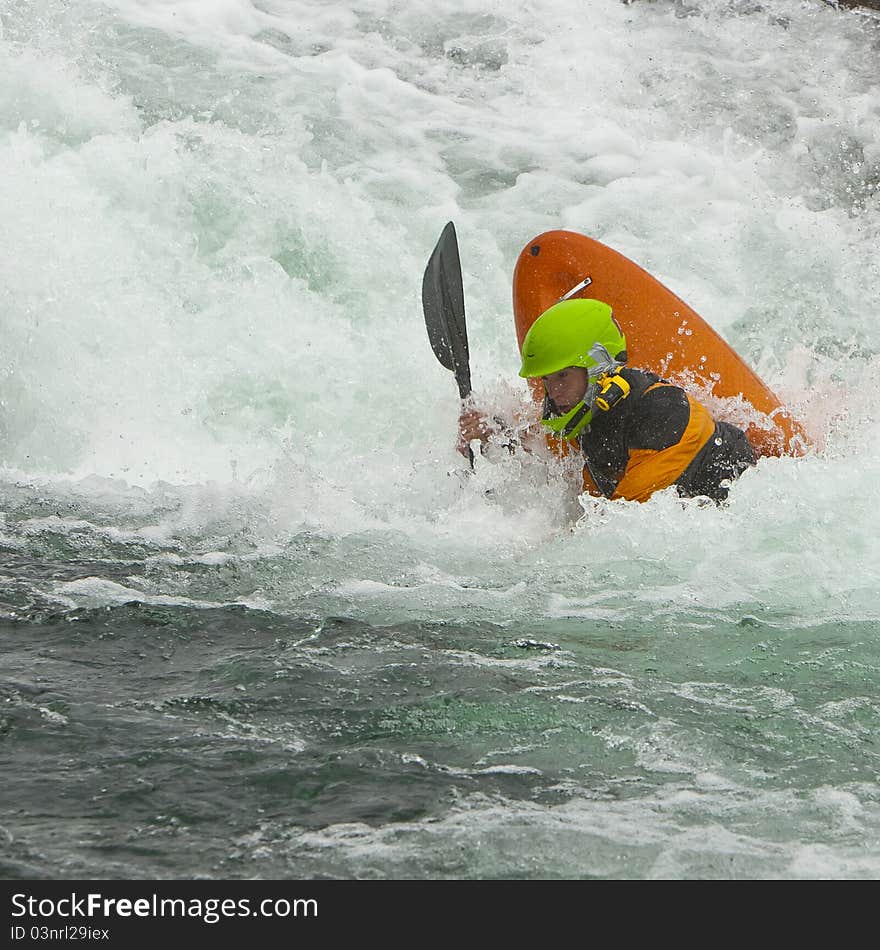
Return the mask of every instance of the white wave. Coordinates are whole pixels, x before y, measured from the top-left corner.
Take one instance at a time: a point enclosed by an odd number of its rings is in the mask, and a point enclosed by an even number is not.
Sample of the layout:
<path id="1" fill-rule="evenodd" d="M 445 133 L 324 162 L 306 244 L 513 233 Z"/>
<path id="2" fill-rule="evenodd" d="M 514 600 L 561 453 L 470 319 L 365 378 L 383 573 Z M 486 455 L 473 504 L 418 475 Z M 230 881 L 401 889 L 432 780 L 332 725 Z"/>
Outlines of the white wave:
<path id="1" fill-rule="evenodd" d="M 880 141 L 874 25 L 821 4 L 781 0 L 770 8 L 694 0 L 686 17 L 676 5 L 537 0 L 528 10 L 464 0 L 407 6 L 374 0 L 356 8 L 308 2 L 118 0 L 75 6 L 43 0 L 4 12 L 0 52 L 0 283 L 5 347 L 0 369 L 0 431 L 4 446 L 4 536 L 12 549 L 42 554 L 59 538 L 88 534 L 98 543 L 142 542 L 220 576 L 264 556 L 292 564 L 219 594 L 285 609 L 333 610 L 381 622 L 460 615 L 497 622 L 665 623 L 682 616 L 699 625 L 776 612 L 795 624 L 877 617 L 877 395 Z M 535 233 L 561 225 L 595 235 L 635 259 L 698 309 L 805 419 L 819 447 L 804 459 L 765 460 L 736 484 L 726 509 L 696 508 L 666 493 L 641 506 L 579 501 L 570 470 L 534 458 L 479 458 L 472 474 L 453 449 L 458 402 L 454 382 L 430 352 L 420 310 L 421 271 L 441 227 L 451 217 L 459 225 L 476 399 L 504 413 L 524 406 L 510 310 L 510 277 L 518 252 Z M 186 579 L 161 559 L 150 564 L 160 596 L 187 596 Z"/>

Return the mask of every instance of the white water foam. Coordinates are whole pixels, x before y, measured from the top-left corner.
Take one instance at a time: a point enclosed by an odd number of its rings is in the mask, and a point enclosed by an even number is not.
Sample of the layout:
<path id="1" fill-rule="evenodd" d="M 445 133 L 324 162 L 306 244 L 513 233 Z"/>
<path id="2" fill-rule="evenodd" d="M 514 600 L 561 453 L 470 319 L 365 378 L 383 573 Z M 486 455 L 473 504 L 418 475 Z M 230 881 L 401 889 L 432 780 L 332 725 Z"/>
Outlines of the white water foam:
<path id="1" fill-rule="evenodd" d="M 822 3 L 781 2 L 768 11 L 716 0 L 688 4 L 544 3 L 516 12 L 499 3 L 363 4 L 356 11 L 334 4 L 125 0 L 77 6 L 44 0 L 3 13 L 0 98 L 0 275 L 5 343 L 0 385 L 7 492 L 102 507 L 109 478 L 115 500 L 103 519 L 73 513 L 119 538 L 140 534 L 187 558 L 274 556 L 314 537 L 330 541 L 324 557 L 257 594 L 279 608 L 337 609 L 379 622 L 462 613 L 506 622 L 527 617 L 660 616 L 669 609 L 732 611 L 755 604 L 793 613 L 803 621 L 877 617 L 877 392 L 871 384 L 878 355 L 880 126 L 874 26 Z M 459 230 L 477 400 L 509 410 L 523 401 L 508 297 L 515 256 L 535 233 L 558 226 L 590 233 L 627 254 L 695 306 L 805 419 L 821 448 L 804 459 L 765 460 L 737 484 L 726 509 L 697 509 L 666 493 L 643 506 L 577 501 L 570 475 L 537 459 L 481 459 L 471 476 L 453 449 L 458 405 L 453 380 L 430 353 L 420 311 L 420 274 L 441 227 L 452 218 Z"/>

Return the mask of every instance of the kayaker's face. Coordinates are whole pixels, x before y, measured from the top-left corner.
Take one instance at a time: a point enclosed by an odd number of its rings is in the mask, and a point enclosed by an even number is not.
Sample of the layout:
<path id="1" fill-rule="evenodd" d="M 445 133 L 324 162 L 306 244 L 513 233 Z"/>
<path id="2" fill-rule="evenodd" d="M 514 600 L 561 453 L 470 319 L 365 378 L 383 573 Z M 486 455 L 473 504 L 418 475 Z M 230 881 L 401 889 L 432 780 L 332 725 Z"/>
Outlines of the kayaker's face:
<path id="1" fill-rule="evenodd" d="M 568 412 L 584 398 L 588 384 L 588 373 L 585 368 L 572 366 L 563 369 L 555 373 L 542 377 L 546 392 L 560 414 L 564 414 Z"/>

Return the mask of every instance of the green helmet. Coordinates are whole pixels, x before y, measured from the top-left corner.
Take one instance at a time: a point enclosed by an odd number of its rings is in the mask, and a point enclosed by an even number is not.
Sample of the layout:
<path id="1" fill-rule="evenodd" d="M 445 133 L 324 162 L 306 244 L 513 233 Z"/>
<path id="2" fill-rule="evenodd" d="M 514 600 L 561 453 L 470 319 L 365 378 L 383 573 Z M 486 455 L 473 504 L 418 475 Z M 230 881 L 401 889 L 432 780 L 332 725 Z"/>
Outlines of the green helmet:
<path id="1" fill-rule="evenodd" d="M 536 319 L 524 338 L 522 349 L 522 366 L 518 375 L 527 378 L 544 377 L 570 366 L 586 367 L 591 379 L 607 370 L 608 357 L 619 364 L 626 361 L 626 340 L 614 318 L 609 304 L 593 299 L 573 299 L 561 301 L 550 307 Z"/>
<path id="2" fill-rule="evenodd" d="M 610 305 L 594 299 L 573 299 L 558 302 L 538 317 L 524 338 L 522 349 L 522 365 L 519 375 L 526 378 L 544 377 L 571 366 L 586 368 L 588 375 L 588 383 L 584 398 L 565 414 L 560 414 L 546 396 L 542 423 L 560 438 L 576 439 L 590 425 L 601 387 L 600 378 L 617 371 L 627 360 L 625 337 L 614 319 Z M 622 394 L 621 399 L 629 392 L 629 386 L 622 380 Z M 599 401 L 599 408 L 611 408 Z"/>

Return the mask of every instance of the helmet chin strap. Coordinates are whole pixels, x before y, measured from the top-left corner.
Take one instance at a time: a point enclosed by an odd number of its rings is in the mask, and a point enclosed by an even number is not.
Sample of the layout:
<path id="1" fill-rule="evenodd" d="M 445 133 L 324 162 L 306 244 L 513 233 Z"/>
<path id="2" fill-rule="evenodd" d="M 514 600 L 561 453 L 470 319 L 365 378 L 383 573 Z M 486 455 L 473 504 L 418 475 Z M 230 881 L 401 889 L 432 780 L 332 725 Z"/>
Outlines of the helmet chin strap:
<path id="1" fill-rule="evenodd" d="M 587 388 L 582 399 L 569 412 L 559 415 L 550 397 L 545 397 L 544 411 L 541 423 L 560 438 L 574 439 L 590 425 L 595 410 L 608 411 L 629 395 L 630 386 L 618 371 L 624 366 L 624 362 L 615 359 L 603 344 L 596 343 L 588 353 L 596 365 L 592 367 Z"/>
<path id="2" fill-rule="evenodd" d="M 589 355 L 595 364 L 590 371 L 590 379 L 593 380 L 603 376 L 615 374 L 619 369 L 625 365 L 626 359 L 626 352 L 622 353 L 623 360 L 619 360 L 612 356 L 608 349 L 602 344 L 597 342 L 590 348 Z"/>
<path id="3" fill-rule="evenodd" d="M 581 401 L 565 414 L 559 414 L 552 400 L 546 397 L 542 424 L 560 438 L 572 439 L 579 435 L 592 422 L 594 402 L 599 391 L 598 382 L 591 380 Z"/>

